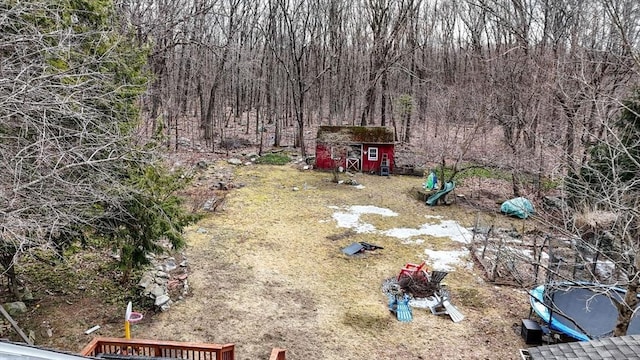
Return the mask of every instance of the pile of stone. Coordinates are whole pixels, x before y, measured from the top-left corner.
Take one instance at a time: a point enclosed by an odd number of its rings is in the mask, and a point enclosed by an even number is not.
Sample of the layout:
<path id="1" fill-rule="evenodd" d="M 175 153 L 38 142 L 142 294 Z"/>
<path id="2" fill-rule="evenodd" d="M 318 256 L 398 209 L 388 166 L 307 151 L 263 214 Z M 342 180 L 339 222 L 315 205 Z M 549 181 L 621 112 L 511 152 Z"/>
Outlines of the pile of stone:
<path id="1" fill-rule="evenodd" d="M 138 284 L 141 290 L 142 295 L 154 300 L 154 306 L 162 311 L 167 311 L 174 302 L 181 300 L 187 295 L 189 287 L 188 284 L 188 270 L 187 261 L 183 254 L 181 254 L 182 261 L 178 262 L 175 257 L 163 255 L 159 256 L 149 255 L 152 265 L 142 276 Z"/>

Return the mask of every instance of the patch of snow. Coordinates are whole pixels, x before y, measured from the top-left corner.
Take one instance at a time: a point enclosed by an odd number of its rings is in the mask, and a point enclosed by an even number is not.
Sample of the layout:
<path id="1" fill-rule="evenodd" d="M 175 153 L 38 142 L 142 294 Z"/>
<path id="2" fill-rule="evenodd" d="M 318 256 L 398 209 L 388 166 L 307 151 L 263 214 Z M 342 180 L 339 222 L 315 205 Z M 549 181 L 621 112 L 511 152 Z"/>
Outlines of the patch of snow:
<path id="1" fill-rule="evenodd" d="M 523 249 L 525 250 L 514 248 L 515 249 L 509 248 L 510 249 L 515 252 L 518 252 L 522 254 L 532 261 L 533 261 L 537 260 L 533 258 L 533 251 L 529 249 Z M 542 254 L 536 254 L 536 256 L 540 255 L 542 260 L 549 260 L 549 255 L 545 252 L 540 253 Z"/>
<path id="2" fill-rule="evenodd" d="M 333 214 L 333 219 L 336 220 L 338 227 L 344 227 L 349 228 L 358 227 L 360 220 L 360 215 L 351 213 L 338 212 Z"/>
<path id="3" fill-rule="evenodd" d="M 359 214 L 377 214 L 383 216 L 398 216 L 398 214 L 390 209 L 382 208 L 374 206 L 366 205 L 364 206 L 360 205 L 356 205 L 349 208 L 352 213 Z"/>
<path id="4" fill-rule="evenodd" d="M 379 233 L 402 240 L 402 244 L 425 244 L 425 239 L 413 239 L 413 238 L 426 235 L 437 237 L 448 237 L 453 241 L 466 244 L 469 243 L 473 235 L 471 231 L 461 226 L 456 222 L 452 220 L 442 220 L 442 216 L 425 215 L 425 218 L 439 220 L 438 224 L 424 224 L 417 228 L 393 228 Z M 331 209 L 338 210 L 332 216 L 336 222 L 338 227 L 349 228 L 355 229 L 356 233 L 372 233 L 377 231 L 373 225 L 361 221 L 361 215 L 366 214 L 375 214 L 383 216 L 398 216 L 398 214 L 388 209 L 372 206 L 362 206 L 358 205 L 345 208 L 330 206 Z M 449 271 L 453 270 L 452 265 L 459 264 L 465 262 L 461 258 L 469 254 L 468 250 L 440 251 L 425 249 L 425 253 L 428 256 L 431 263 L 431 267 L 438 270 Z M 466 261 L 465 268 L 471 268 L 473 263 Z"/>
<path id="5" fill-rule="evenodd" d="M 375 214 L 383 216 L 398 216 L 398 214 L 388 209 L 376 207 L 376 206 L 359 206 L 352 206 L 348 208 L 348 212 L 337 212 L 332 215 L 333 219 L 337 222 L 337 226 L 340 227 L 353 228 L 358 233 L 371 233 L 376 231 L 376 228 L 371 224 L 361 222 L 360 217 L 363 214 Z"/>
<path id="6" fill-rule="evenodd" d="M 420 231 L 420 229 L 400 228 L 395 228 L 383 232 L 383 235 L 384 234 L 391 237 L 395 237 L 403 240 L 406 239 L 417 236 L 424 235 L 425 235 L 425 233 Z"/>
<path id="7" fill-rule="evenodd" d="M 431 266 L 434 270 L 447 271 L 452 271 L 455 269 L 451 266 L 454 265 L 459 264 L 464 262 L 462 258 L 468 256 L 469 252 L 466 250 L 438 251 L 428 249 L 424 249 L 425 253 L 428 256 Z M 466 262 L 465 268 L 472 268 L 472 262 Z"/>
<path id="8" fill-rule="evenodd" d="M 385 235 L 401 239 L 405 239 L 416 236 L 427 235 L 437 237 L 449 237 L 451 240 L 462 243 L 469 243 L 473 235 L 470 231 L 462 227 L 454 221 L 450 220 L 445 220 L 437 224 L 423 224 L 419 229 L 399 228 L 391 229 L 383 232 Z"/>
<path id="9" fill-rule="evenodd" d="M 427 233 L 429 235 L 441 237 L 449 237 L 454 241 L 466 244 L 470 242 L 473 236 L 472 232 L 465 228 L 461 226 L 456 222 L 452 220 L 444 220 L 439 224 L 434 225 L 426 224 L 422 225 L 421 229 L 424 229 Z"/>

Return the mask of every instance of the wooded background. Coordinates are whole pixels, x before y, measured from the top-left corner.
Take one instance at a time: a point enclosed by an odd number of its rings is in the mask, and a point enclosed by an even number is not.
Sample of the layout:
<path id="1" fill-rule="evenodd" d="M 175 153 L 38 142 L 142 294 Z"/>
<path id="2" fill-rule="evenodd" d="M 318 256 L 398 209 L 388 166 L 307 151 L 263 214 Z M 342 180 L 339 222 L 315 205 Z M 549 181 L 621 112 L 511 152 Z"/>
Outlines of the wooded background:
<path id="1" fill-rule="evenodd" d="M 510 159 L 494 154 L 481 154 L 478 159 L 492 157 L 494 163 L 513 163 L 515 159 L 538 159 L 536 167 L 552 165 L 540 159 L 549 154 L 563 157 L 557 160 L 574 168 L 586 160 L 585 148 L 601 140 L 638 79 L 638 46 L 640 27 L 640 4 L 629 0 L 367 0 L 353 1 L 331 0 L 160 0 L 119 1 L 119 8 L 135 30 L 140 47 L 151 45 L 150 68 L 155 77 L 143 102 L 149 116 L 143 130 L 148 135 L 159 130 L 165 134 L 168 147 L 179 149 L 182 141 L 204 141 L 207 149 L 213 149 L 231 134 L 225 132 L 231 125 L 243 127 L 245 134 L 257 134 L 269 124 L 273 129 L 266 141 L 275 146 L 293 145 L 308 153 L 307 143 L 316 133 L 305 131 L 312 126 L 342 124 L 393 126 L 398 141 L 455 158 L 470 147 L 469 142 L 491 141 L 500 143 Z M 430 139 L 445 138 L 440 148 L 429 148 Z M 532 167 L 530 161 L 510 166 Z M 291 133 L 292 144 L 282 139 Z"/>

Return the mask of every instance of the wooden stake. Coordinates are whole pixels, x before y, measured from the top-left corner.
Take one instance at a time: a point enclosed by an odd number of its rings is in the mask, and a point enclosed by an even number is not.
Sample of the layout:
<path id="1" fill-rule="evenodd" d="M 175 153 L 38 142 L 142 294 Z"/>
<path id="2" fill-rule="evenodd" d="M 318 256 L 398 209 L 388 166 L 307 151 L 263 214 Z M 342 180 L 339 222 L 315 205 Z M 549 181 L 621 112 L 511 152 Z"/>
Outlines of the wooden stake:
<path id="1" fill-rule="evenodd" d="M 1 304 L 0 306 L 0 311 L 5 318 L 9 321 L 12 326 L 20 336 L 27 344 L 32 345 L 33 345 L 33 341 L 26 335 L 9 314 L 4 308 Z"/>

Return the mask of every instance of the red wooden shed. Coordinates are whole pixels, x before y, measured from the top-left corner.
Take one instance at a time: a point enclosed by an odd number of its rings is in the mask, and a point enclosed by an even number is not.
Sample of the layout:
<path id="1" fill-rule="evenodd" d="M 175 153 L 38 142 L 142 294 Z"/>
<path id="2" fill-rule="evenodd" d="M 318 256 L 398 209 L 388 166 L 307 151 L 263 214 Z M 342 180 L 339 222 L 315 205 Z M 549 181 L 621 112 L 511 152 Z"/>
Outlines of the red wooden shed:
<path id="1" fill-rule="evenodd" d="M 343 126 L 319 126 L 316 142 L 316 168 L 330 170 L 340 166 L 350 171 L 376 173 L 383 175 L 388 175 L 393 172 L 394 154 L 394 135 L 393 131 L 385 127 Z"/>

